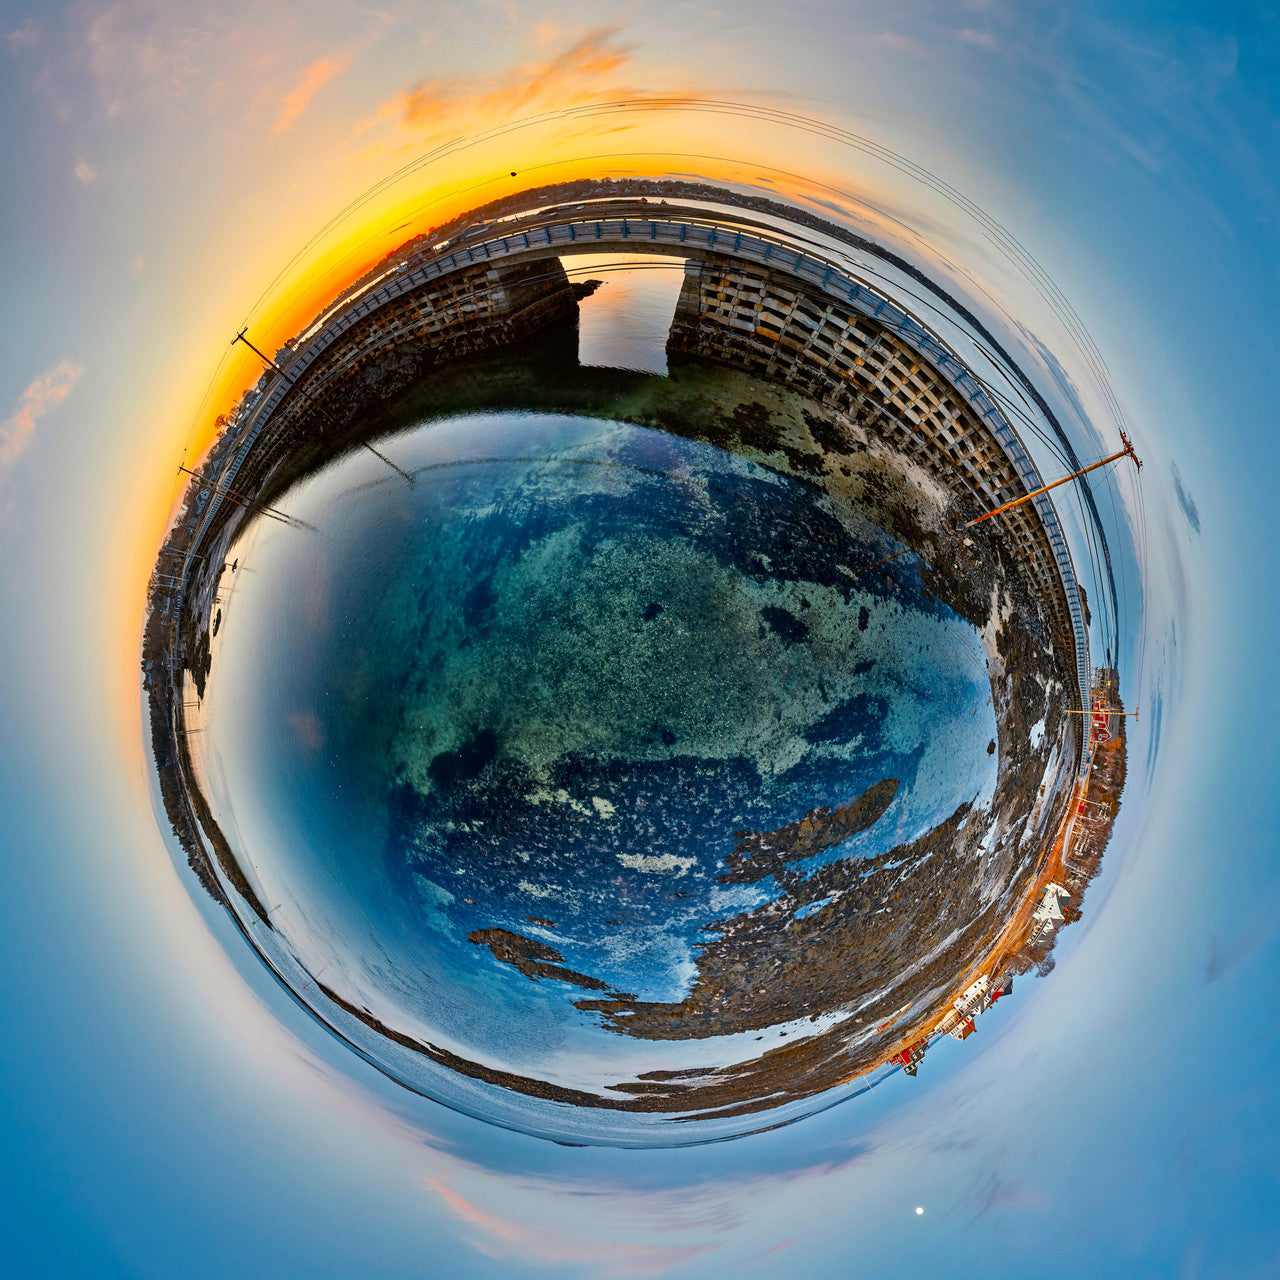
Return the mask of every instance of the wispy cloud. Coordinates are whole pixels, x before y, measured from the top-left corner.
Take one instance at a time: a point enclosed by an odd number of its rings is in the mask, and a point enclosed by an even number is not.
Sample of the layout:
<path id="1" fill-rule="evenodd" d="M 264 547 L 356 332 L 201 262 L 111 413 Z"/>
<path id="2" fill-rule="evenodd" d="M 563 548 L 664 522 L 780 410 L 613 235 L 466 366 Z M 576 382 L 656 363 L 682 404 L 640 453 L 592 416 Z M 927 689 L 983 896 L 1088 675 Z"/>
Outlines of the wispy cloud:
<path id="1" fill-rule="evenodd" d="M 4 477 L 26 448 L 41 418 L 62 403 L 82 374 L 83 368 L 74 362 L 63 360 L 31 383 L 23 393 L 14 411 L 0 423 L 0 480 Z"/>
<path id="2" fill-rule="evenodd" d="M 618 86 L 616 75 L 629 63 L 629 46 L 620 45 L 618 28 L 596 28 L 570 41 L 550 56 L 530 59 L 494 77 L 424 81 L 386 102 L 375 118 L 362 125 L 362 130 L 392 118 L 409 130 L 434 136 L 475 129 L 489 122 L 514 119 L 538 109 L 579 106 L 609 96 L 642 99 L 645 95 Z M 552 38 L 548 29 L 539 28 L 538 39 L 541 44 Z"/>
<path id="3" fill-rule="evenodd" d="M 191 130 L 213 128 L 220 143 L 232 136 L 289 129 L 327 82 L 346 71 L 354 53 L 374 45 L 385 33 L 386 23 L 351 6 L 330 21 L 307 23 L 287 5 L 181 5 L 149 0 L 103 0 L 85 7 L 84 21 L 39 32 L 28 51 L 22 30 L 10 34 L 10 47 L 21 46 L 23 72 L 61 120 L 95 125 L 161 114 L 168 128 L 183 126 L 188 145 L 198 150 L 207 134 Z"/>
<path id="4" fill-rule="evenodd" d="M 1201 531 L 1201 525 L 1198 507 L 1190 493 L 1184 484 L 1178 467 L 1173 463 L 1171 470 L 1177 500 L 1188 522 L 1198 535 Z"/>
<path id="5" fill-rule="evenodd" d="M 682 1246 L 581 1235 L 577 1231 L 509 1219 L 478 1207 L 435 1178 L 426 1180 L 457 1218 L 473 1227 L 473 1243 L 480 1252 L 497 1259 L 532 1260 L 545 1266 L 582 1266 L 593 1280 L 628 1280 L 659 1275 L 716 1247 L 706 1243 Z"/>
<path id="6" fill-rule="evenodd" d="M 976 47 L 994 51 L 997 47 L 997 41 L 993 32 L 985 29 L 971 28 L 964 28 L 956 33 L 956 38 L 962 43 Z"/>
<path id="7" fill-rule="evenodd" d="M 10 50 L 16 54 L 35 45 L 39 39 L 40 31 L 34 21 L 28 19 L 24 24 L 7 32 L 5 38 Z"/>
<path id="8" fill-rule="evenodd" d="M 350 64 L 350 55 L 345 53 L 320 57 L 308 67 L 300 80 L 281 100 L 273 129 L 278 134 L 291 128 L 306 109 L 317 92 L 327 83 L 346 72 Z"/>
<path id="9" fill-rule="evenodd" d="M 831 1180 L 870 1161 L 867 1145 L 843 1141 L 770 1159 L 768 1173 L 746 1169 L 741 1175 L 707 1179 L 696 1171 L 687 1179 L 650 1185 L 647 1173 L 634 1183 L 626 1172 L 592 1176 L 557 1166 L 537 1172 L 487 1166 L 438 1148 L 432 1151 L 432 1172 L 422 1174 L 421 1184 L 442 1201 L 477 1251 L 494 1259 L 547 1267 L 559 1275 L 582 1272 L 583 1280 L 636 1280 L 663 1275 L 712 1254 L 723 1259 L 715 1274 L 736 1275 L 795 1246 L 804 1236 L 783 1239 L 768 1210 L 785 1200 L 798 1204 L 813 1201 L 812 1188 L 832 1186 Z M 746 1252 L 739 1266 L 728 1258 Z M 779 1274 L 792 1274 L 797 1268 L 782 1266 Z"/>
<path id="10" fill-rule="evenodd" d="M 81 183 L 87 185 L 92 184 L 95 180 L 97 175 L 95 170 L 85 160 L 81 159 L 76 165 L 74 171 L 75 176 Z"/>
<path id="11" fill-rule="evenodd" d="M 956 1210 L 965 1213 L 972 1221 L 994 1210 L 1034 1208 L 1044 1202 L 1043 1194 L 1031 1187 L 1009 1180 L 996 1168 L 980 1169 L 975 1174 L 973 1182 L 968 1191 L 956 1204 Z"/>

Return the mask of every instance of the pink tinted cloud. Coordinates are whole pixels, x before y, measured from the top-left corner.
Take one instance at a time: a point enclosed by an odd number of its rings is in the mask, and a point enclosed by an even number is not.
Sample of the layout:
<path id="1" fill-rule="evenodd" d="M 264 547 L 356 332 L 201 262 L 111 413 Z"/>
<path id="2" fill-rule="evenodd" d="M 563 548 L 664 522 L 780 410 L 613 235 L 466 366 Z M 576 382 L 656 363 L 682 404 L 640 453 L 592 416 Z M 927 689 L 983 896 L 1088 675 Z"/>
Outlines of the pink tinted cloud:
<path id="1" fill-rule="evenodd" d="M 583 1235 L 575 1231 L 507 1219 L 480 1208 L 435 1178 L 427 1178 L 427 1183 L 441 1198 L 455 1216 L 475 1229 L 474 1247 L 493 1258 L 531 1260 L 545 1266 L 582 1266 L 593 1280 L 613 1280 L 657 1276 L 710 1250 L 715 1245 L 702 1244 L 680 1247 Z"/>
<path id="2" fill-rule="evenodd" d="M 63 360 L 31 383 L 23 393 L 15 410 L 0 423 L 0 479 L 10 469 L 28 445 L 40 419 L 63 402 L 82 374 L 83 368 L 74 362 Z"/>
<path id="3" fill-rule="evenodd" d="M 33 20 L 29 19 L 21 25 L 7 32 L 5 38 L 10 48 L 14 53 L 18 53 L 35 45 L 39 39 L 40 30 Z"/>
<path id="4" fill-rule="evenodd" d="M 646 101 L 652 95 L 624 87 L 618 80 L 630 63 L 630 46 L 620 43 L 620 29 L 602 27 L 565 39 L 555 24 L 543 24 L 537 29 L 535 43 L 545 48 L 562 38 L 558 51 L 544 52 L 507 69 L 498 76 L 427 80 L 385 102 L 375 117 L 359 126 L 358 134 L 386 120 L 397 120 L 405 130 L 430 137 L 477 129 L 551 107 L 570 107 L 602 100 Z M 699 96 L 693 91 L 683 91 L 682 96 Z"/>
<path id="5" fill-rule="evenodd" d="M 280 102 L 277 117 L 273 126 L 273 132 L 280 133 L 289 130 L 306 109 L 317 92 L 327 83 L 346 72 L 350 63 L 350 54 L 325 55 L 312 63 L 306 70 L 301 79 Z"/>

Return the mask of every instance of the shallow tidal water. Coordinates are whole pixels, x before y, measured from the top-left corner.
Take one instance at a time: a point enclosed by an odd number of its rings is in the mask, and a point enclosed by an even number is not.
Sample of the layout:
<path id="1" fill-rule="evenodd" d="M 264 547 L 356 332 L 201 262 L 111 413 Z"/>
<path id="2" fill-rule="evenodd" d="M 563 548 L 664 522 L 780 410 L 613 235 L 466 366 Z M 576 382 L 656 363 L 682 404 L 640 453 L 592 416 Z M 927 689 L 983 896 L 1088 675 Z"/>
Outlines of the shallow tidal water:
<path id="1" fill-rule="evenodd" d="M 970 799 L 989 800 L 997 768 L 985 657 L 977 630 L 923 592 L 911 555 L 864 575 L 857 571 L 899 548 L 883 532 L 799 482 L 718 449 L 643 427 L 553 414 L 481 414 L 422 425 L 383 446 L 416 480 L 412 489 L 367 453 L 349 454 L 294 490 L 280 505 L 316 526 L 314 534 L 260 522 L 231 576 L 206 706 L 205 767 L 217 817 L 301 965 L 392 1026 L 479 1061 L 593 1089 L 640 1068 L 725 1059 L 737 1046 L 633 1042 L 577 1007 L 584 983 L 528 976 L 467 935 L 498 928 L 553 948 L 574 976 L 651 1001 L 679 1001 L 692 982 L 704 928 L 776 897 L 774 882 L 723 884 L 718 878 L 739 834 L 775 830 L 819 808 L 844 805 L 884 778 L 899 789 L 881 820 L 811 862 L 876 855 L 931 828 Z"/>

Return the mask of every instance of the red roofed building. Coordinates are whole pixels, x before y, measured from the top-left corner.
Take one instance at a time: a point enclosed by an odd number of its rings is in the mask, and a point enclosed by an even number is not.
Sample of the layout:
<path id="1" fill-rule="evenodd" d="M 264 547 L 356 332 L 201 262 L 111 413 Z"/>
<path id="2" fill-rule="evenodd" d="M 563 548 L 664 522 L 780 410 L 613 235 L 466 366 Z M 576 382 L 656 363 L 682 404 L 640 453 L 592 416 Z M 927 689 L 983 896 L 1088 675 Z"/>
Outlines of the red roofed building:
<path id="1" fill-rule="evenodd" d="M 891 1061 L 901 1066 L 905 1073 L 913 1076 L 916 1075 L 919 1062 L 923 1059 L 928 1046 L 928 1038 L 921 1038 L 891 1058 Z"/>

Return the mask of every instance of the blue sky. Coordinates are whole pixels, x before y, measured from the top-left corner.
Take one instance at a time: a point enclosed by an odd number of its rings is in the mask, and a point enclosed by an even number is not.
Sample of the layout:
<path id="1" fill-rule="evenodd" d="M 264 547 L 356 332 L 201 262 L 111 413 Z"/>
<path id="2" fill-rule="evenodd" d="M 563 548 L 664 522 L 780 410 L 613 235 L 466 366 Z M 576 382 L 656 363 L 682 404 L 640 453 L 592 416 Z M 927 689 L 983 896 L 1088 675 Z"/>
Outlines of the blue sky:
<path id="1" fill-rule="evenodd" d="M 948 1276 L 1264 1277 L 1280 1273 L 1277 802 L 1274 479 L 1278 470 L 1274 372 L 1280 365 L 1280 20 L 1267 6 L 823 4 L 627 5 L 395 5 L 378 15 L 330 4 L 179 7 L 127 2 L 1 7 L 0 319 L 0 874 L 0 1230 L 18 1276 L 168 1277 L 877 1275 L 920 1267 Z M 173 490 L 174 469 L 227 340 L 291 254 L 349 200 L 446 133 L 603 97 L 692 92 L 765 103 L 837 123 L 919 162 L 979 204 L 1039 260 L 1088 326 L 1143 453 L 1145 638 L 1138 699 L 1164 689 L 1160 747 L 1146 777 L 1148 717 L 1135 730 L 1132 786 L 1103 874 L 1048 980 L 1021 983 L 968 1043 L 937 1050 L 920 1076 L 776 1134 L 688 1153 L 569 1151 L 415 1106 L 296 1014 L 208 902 L 192 897 L 156 827 L 141 741 L 136 659 L 142 586 Z M 946 205 L 887 166 L 763 126 L 746 135 L 706 122 L 699 146 L 797 166 L 911 216 L 1055 343 L 1063 337 L 1039 294 Z M 636 127 L 648 146 L 676 149 L 660 122 Z M 1175 496 L 1172 466 L 1199 513 L 1198 532 Z"/>

